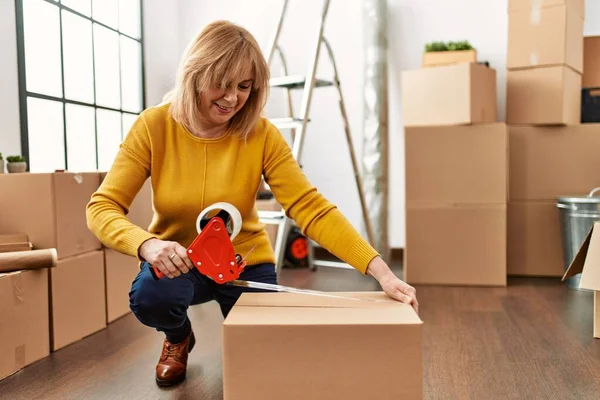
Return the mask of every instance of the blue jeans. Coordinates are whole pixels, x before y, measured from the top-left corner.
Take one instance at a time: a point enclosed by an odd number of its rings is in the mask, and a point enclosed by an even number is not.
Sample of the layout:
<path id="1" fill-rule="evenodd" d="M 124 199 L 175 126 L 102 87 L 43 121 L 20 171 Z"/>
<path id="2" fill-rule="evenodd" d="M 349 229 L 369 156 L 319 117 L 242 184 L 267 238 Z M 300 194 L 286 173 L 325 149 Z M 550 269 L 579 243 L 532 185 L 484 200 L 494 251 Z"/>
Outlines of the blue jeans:
<path id="1" fill-rule="evenodd" d="M 168 340 L 174 344 L 182 341 L 191 333 L 191 325 L 187 315 L 187 310 L 189 306 L 215 300 L 219 303 L 223 316 L 226 317 L 242 293 L 252 291 L 257 292 L 261 290 L 219 284 L 201 274 L 195 269 L 172 279 L 165 277 L 159 280 L 155 280 L 150 271 L 150 263 L 144 262 L 141 266 L 141 270 L 133 281 L 130 293 L 130 308 L 139 321 L 144 324 L 165 333 Z M 266 263 L 246 267 L 239 279 L 244 280 L 277 284 L 277 279 L 274 264 Z"/>

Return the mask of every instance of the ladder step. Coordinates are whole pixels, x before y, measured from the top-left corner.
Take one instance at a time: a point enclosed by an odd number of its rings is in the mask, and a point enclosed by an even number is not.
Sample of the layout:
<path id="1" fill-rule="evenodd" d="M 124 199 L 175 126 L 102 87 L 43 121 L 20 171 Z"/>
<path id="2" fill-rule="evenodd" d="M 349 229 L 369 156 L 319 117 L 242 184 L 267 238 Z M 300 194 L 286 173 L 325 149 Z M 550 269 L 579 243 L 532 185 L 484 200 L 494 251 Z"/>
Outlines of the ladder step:
<path id="1" fill-rule="evenodd" d="M 273 211 L 259 210 L 258 213 L 260 222 L 271 225 L 278 225 L 283 222 L 286 217 L 284 211 Z"/>
<path id="2" fill-rule="evenodd" d="M 346 263 L 338 261 L 334 261 L 322 260 L 315 259 L 312 264 L 316 267 L 329 267 L 345 269 L 354 269 L 353 267 Z"/>
<path id="3" fill-rule="evenodd" d="M 306 81 L 306 77 L 299 75 L 289 76 L 275 77 L 270 79 L 270 87 L 292 89 L 300 89 L 304 88 Z M 315 79 L 315 87 L 324 87 L 333 86 L 333 82 L 319 79 Z"/>
<path id="4" fill-rule="evenodd" d="M 299 118 L 273 118 L 269 121 L 279 129 L 292 129 L 297 128 L 297 129 L 301 128 L 303 124 L 303 120 Z"/>

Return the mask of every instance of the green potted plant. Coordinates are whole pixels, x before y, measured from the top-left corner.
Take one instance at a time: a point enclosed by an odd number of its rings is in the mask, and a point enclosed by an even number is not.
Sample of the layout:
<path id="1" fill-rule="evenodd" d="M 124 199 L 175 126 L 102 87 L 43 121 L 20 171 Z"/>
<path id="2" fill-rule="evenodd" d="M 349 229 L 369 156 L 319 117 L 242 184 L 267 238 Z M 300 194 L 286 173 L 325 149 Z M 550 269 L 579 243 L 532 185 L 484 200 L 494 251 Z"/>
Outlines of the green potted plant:
<path id="1" fill-rule="evenodd" d="M 446 42 L 436 41 L 428 43 L 425 46 L 423 57 L 423 67 L 432 67 L 462 63 L 466 63 L 477 62 L 477 50 L 466 40 L 460 41 L 452 41 Z"/>
<path id="2" fill-rule="evenodd" d="M 7 165 L 7 169 L 9 173 L 19 173 L 26 172 L 27 168 L 27 164 L 25 160 L 22 156 L 18 155 L 11 155 L 13 156 L 8 156 L 6 157 Z"/>
<path id="3" fill-rule="evenodd" d="M 4 161 L 2 153 L 0 151 L 0 174 L 3 174 L 4 172 Z"/>

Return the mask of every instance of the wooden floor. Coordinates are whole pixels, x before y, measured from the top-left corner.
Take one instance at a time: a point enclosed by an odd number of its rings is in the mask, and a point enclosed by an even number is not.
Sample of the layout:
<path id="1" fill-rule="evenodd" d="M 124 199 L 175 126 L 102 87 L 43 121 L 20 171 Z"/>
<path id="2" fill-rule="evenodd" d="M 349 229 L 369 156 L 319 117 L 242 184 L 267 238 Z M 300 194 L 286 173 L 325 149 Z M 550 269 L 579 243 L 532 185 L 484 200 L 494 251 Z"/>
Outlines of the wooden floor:
<path id="1" fill-rule="evenodd" d="M 543 399 L 600 399 L 600 339 L 592 338 L 592 293 L 568 290 L 559 280 L 527 279 L 511 279 L 508 288 L 418 287 L 421 316 L 424 322 L 424 399 Z M 199 343 L 190 356 L 188 379 L 177 388 L 159 389 L 154 383 L 154 369 L 161 346 L 161 336 L 156 332 L 139 324 L 131 314 L 110 325 L 107 329 L 68 347 L 0 382 L 0 399 L 145 399 L 221 399 L 221 316 L 215 303 L 192 307 L 190 313 Z M 323 269 L 318 272 L 284 270 L 280 278 L 282 284 L 325 290 L 379 290 L 376 282 L 353 271 L 333 269 Z"/>

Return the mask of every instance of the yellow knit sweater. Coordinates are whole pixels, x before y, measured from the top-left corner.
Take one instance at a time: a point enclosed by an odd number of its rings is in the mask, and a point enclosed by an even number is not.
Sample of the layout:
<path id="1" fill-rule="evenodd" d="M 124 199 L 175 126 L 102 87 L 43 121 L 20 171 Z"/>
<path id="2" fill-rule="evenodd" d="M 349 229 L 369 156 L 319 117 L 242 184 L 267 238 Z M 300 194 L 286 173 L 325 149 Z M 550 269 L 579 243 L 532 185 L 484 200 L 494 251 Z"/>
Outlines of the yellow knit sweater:
<path id="1" fill-rule="evenodd" d="M 139 258 L 138 249 L 145 240 L 153 237 L 177 242 L 187 248 L 197 235 L 196 218 L 203 209 L 216 202 L 229 202 L 240 211 L 243 221 L 241 232 L 233 241 L 235 251 L 243 256 L 256 245 L 247 260 L 249 265 L 265 262 L 275 262 L 273 251 L 264 225 L 259 222 L 255 198 L 263 174 L 276 199 L 307 236 L 364 274 L 368 264 L 378 254 L 362 237 L 334 205 L 327 201 L 305 177 L 283 136 L 267 119 L 261 119 L 247 140 L 231 135 L 211 139 L 199 138 L 193 135 L 168 114 L 168 104 L 149 108 L 141 113 L 122 143 L 113 165 L 99 188 L 92 196 L 87 208 L 88 226 L 103 244 L 120 252 Z M 147 230 L 132 224 L 126 216 L 133 200 L 149 176 L 152 184 L 154 217 Z"/>

